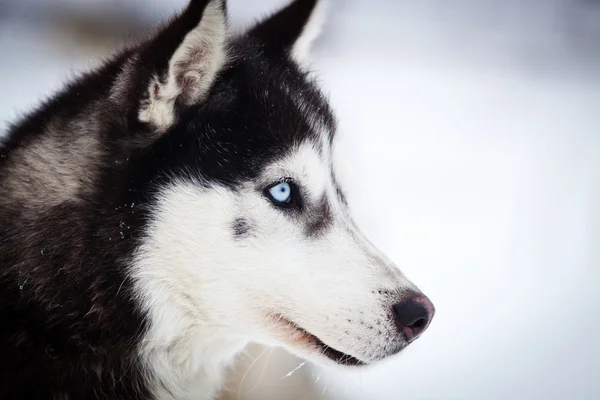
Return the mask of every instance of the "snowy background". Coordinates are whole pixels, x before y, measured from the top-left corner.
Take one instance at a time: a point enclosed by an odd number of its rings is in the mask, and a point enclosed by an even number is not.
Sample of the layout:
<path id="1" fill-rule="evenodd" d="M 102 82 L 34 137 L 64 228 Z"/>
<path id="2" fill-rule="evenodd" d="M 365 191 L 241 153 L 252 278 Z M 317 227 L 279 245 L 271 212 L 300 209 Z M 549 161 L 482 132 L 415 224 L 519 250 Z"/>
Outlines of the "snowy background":
<path id="1" fill-rule="evenodd" d="M 338 152 L 349 168 L 349 196 L 360 226 L 433 300 L 438 312 L 429 330 L 403 354 L 373 368 L 356 372 L 338 372 L 303 365 L 290 378 L 280 379 L 301 362 L 278 351 L 250 351 L 262 355 L 257 363 L 246 362 L 231 386 L 231 399 L 567 399 L 600 399 L 600 2 L 595 0 L 333 0 L 327 27 L 315 48 L 314 66 L 341 120 Z M 95 64 L 122 40 L 144 31 L 185 3 L 181 0 L 0 0 L 0 132 L 14 119 L 79 71 Z M 278 0 L 229 0 L 233 25 L 240 27 L 282 3 Z"/>

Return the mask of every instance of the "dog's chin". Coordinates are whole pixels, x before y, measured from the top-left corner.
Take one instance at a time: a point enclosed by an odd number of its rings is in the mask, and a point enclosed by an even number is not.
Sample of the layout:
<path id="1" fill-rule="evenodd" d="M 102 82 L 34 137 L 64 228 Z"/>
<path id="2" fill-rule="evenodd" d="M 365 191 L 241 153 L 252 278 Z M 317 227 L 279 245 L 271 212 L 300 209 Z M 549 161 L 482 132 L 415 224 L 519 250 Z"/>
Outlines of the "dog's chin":
<path id="1" fill-rule="evenodd" d="M 313 335 L 313 336 L 317 342 L 318 348 L 318 356 L 321 358 L 326 358 L 327 361 L 333 361 L 336 365 L 350 367 L 354 367 L 365 366 L 369 364 L 349 354 L 344 353 L 324 344 L 320 339 Z"/>
<path id="2" fill-rule="evenodd" d="M 369 363 L 362 360 L 353 355 L 342 352 L 323 342 L 320 338 L 299 326 L 295 323 L 280 315 L 276 315 L 276 320 L 278 327 L 285 329 L 284 335 L 277 335 L 284 337 L 283 341 L 300 355 L 317 363 L 349 367 L 356 367 L 368 365 Z"/>

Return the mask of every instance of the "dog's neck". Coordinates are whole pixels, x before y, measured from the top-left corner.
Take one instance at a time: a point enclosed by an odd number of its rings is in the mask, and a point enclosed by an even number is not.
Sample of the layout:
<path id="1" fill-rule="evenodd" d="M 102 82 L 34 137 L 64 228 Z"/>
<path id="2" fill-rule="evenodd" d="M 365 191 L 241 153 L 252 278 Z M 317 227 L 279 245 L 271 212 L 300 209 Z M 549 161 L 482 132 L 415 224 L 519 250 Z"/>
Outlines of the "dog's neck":
<path id="1" fill-rule="evenodd" d="M 227 370 L 237 356 L 246 346 L 247 342 L 240 338 L 226 337 L 206 329 L 196 329 L 192 328 L 183 332 L 168 343 L 146 343 L 143 357 L 148 373 L 153 394 L 158 399 L 213 400 L 221 392 Z"/>

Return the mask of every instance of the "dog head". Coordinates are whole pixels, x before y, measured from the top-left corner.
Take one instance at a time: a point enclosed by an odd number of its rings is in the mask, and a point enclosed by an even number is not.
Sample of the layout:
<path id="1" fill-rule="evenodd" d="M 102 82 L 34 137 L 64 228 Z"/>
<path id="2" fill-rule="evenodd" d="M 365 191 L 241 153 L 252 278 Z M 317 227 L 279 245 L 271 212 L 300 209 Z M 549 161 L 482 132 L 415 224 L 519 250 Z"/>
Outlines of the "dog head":
<path id="1" fill-rule="evenodd" d="M 315 0 L 297 0 L 238 36 L 228 33 L 225 5 L 223 1 L 192 1 L 187 9 L 150 40 L 131 52 L 117 75 L 110 95 L 115 103 L 123 102 L 123 113 L 128 115 L 131 137 L 147 140 L 137 162 L 142 170 L 134 180 L 146 190 L 149 216 L 134 258 L 132 272 L 141 301 L 150 318 L 149 342 L 155 345 L 179 342 L 180 337 L 230 337 L 283 346 L 312 361 L 349 365 L 368 364 L 399 352 L 426 329 L 434 314 L 434 306 L 396 266 L 370 243 L 353 221 L 332 158 L 337 123 L 329 105 L 306 70 L 308 50 L 319 29 L 323 3 Z"/>

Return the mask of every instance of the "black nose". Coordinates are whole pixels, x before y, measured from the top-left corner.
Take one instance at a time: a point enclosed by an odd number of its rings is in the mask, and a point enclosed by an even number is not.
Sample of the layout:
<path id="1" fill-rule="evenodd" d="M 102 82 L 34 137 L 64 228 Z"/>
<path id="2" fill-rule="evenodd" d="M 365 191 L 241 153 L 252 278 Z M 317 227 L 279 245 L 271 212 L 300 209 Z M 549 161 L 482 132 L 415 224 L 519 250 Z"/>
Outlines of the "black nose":
<path id="1" fill-rule="evenodd" d="M 403 332 L 409 342 L 415 339 L 424 332 L 427 327 L 428 327 L 435 312 L 435 308 L 431 302 L 426 296 L 419 295 L 393 305 L 393 308 L 396 322 L 401 332 Z"/>

